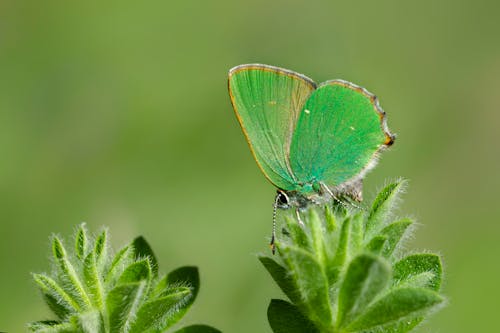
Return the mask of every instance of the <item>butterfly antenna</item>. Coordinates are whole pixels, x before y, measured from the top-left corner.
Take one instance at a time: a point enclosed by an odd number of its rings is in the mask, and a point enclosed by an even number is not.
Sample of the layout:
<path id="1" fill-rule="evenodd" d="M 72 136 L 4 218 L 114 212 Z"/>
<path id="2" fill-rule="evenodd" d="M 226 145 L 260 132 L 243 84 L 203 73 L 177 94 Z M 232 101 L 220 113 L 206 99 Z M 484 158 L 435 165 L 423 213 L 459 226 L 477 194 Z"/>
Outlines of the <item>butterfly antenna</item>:
<path id="1" fill-rule="evenodd" d="M 281 195 L 282 194 L 278 192 L 276 195 L 273 207 L 272 234 L 270 243 L 270 247 L 273 255 L 275 254 L 276 248 L 275 242 L 276 236 L 275 238 L 276 232 L 276 222 L 278 203 Z"/>

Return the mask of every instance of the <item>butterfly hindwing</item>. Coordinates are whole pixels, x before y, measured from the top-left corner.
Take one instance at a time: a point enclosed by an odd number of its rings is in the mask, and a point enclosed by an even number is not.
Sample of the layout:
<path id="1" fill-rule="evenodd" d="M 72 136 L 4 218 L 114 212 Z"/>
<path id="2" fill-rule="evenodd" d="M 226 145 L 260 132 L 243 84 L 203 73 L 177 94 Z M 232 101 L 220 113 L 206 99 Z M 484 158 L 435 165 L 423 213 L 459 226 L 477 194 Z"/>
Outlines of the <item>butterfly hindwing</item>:
<path id="1" fill-rule="evenodd" d="M 315 89 L 315 85 L 313 81 L 302 75 L 272 66 L 254 64 L 237 66 L 229 71 L 229 90 L 233 107 L 255 158 L 259 166 L 267 178 L 277 187 L 284 190 L 296 190 L 296 180 L 289 162 L 289 155 L 292 137 L 299 115 L 307 99 Z"/>
<path id="2" fill-rule="evenodd" d="M 384 113 L 378 104 L 376 97 L 362 88 L 348 82 L 340 80 L 333 80 L 321 84 L 310 96 L 300 113 L 292 140 L 290 155 L 290 162 L 293 172 L 297 178 L 304 182 L 322 182 L 331 187 L 339 186 L 347 181 L 351 181 L 372 165 L 378 151 L 385 145 L 390 145 L 393 138 L 385 126 L 385 120 Z"/>

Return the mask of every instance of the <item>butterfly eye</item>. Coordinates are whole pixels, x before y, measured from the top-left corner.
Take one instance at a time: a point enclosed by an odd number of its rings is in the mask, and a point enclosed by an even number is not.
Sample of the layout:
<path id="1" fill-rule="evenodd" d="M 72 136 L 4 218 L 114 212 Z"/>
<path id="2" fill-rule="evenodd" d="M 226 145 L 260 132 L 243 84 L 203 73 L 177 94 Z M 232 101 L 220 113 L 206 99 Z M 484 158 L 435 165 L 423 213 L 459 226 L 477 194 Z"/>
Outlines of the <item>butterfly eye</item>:
<path id="1" fill-rule="evenodd" d="M 290 202 L 289 198 L 286 194 L 285 192 L 281 191 L 278 190 L 277 202 L 277 206 L 281 208 L 288 208 L 290 204 Z"/>

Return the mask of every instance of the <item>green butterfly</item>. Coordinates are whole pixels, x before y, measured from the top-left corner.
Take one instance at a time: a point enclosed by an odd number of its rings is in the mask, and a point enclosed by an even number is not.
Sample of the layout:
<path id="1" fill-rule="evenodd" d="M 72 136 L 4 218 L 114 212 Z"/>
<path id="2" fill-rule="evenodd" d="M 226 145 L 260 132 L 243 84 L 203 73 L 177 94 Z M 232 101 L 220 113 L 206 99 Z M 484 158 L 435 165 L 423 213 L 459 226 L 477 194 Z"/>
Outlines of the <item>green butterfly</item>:
<path id="1" fill-rule="evenodd" d="M 324 203 L 342 196 L 347 196 L 359 201 L 362 199 L 362 180 L 366 173 L 375 166 L 378 154 L 385 148 L 393 144 L 395 137 L 387 128 L 385 113 L 380 106 L 376 97 L 365 89 L 346 81 L 340 80 L 327 81 L 318 85 L 310 78 L 292 71 L 272 66 L 259 64 L 247 64 L 234 67 L 229 72 L 229 93 L 234 110 L 256 161 L 267 179 L 278 188 L 274 207 L 305 207 L 310 203 Z"/>

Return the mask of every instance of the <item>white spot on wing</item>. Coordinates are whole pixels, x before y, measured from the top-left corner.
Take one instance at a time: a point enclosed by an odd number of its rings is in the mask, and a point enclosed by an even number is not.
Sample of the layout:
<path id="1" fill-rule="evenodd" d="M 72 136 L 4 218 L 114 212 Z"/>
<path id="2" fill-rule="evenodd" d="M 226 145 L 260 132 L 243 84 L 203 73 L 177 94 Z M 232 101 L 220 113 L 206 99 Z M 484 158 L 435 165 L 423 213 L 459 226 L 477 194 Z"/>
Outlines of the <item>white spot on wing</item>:
<path id="1" fill-rule="evenodd" d="M 350 126 L 350 129 L 353 131 L 356 129 L 352 126 Z"/>
<path id="2" fill-rule="evenodd" d="M 307 109 L 306 109 L 303 111 L 307 114 L 310 114 L 311 111 Z"/>

